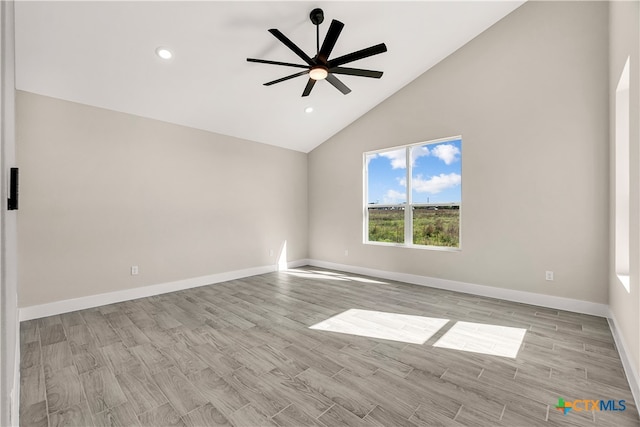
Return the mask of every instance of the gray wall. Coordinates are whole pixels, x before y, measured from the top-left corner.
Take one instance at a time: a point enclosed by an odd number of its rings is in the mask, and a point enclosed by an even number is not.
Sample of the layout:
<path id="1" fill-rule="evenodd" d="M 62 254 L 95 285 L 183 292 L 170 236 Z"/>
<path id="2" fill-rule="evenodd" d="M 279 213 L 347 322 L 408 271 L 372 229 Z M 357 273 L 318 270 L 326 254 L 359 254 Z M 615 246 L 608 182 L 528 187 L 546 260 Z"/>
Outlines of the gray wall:
<path id="1" fill-rule="evenodd" d="M 607 304 L 609 171 L 608 164 L 608 5 L 602 2 L 528 2 L 309 154 L 310 259 L 446 279 L 578 299 Z M 462 228 L 462 252 L 451 252 L 363 245 L 363 174 L 362 153 L 371 150 L 462 134 L 463 139 Z M 555 271 L 555 282 L 545 282 L 545 270 Z"/>
<path id="2" fill-rule="evenodd" d="M 609 306 L 623 337 L 637 374 L 640 373 L 640 201 L 640 89 L 638 85 L 640 81 L 640 21 L 640 7 L 638 2 L 616 2 L 610 2 L 610 79 L 609 77 L 611 136 L 611 167 L 610 180 L 611 184 L 610 243 L 611 250 L 609 288 Z M 615 190 L 615 144 L 615 99 L 616 87 L 628 56 L 630 59 L 630 123 L 629 132 L 630 154 L 630 231 L 629 235 L 630 251 L 630 293 L 625 290 L 616 275 L 614 258 L 615 252 Z"/>
<path id="3" fill-rule="evenodd" d="M 283 240 L 287 241 L 289 261 L 307 258 L 307 156 L 302 153 L 23 92 L 17 92 L 17 128 L 18 158 L 21 169 L 21 202 L 18 228 L 19 246 L 20 307 L 33 305 L 261 266 L 274 265 Z M 129 268 L 138 264 L 140 275 L 131 276 Z"/>

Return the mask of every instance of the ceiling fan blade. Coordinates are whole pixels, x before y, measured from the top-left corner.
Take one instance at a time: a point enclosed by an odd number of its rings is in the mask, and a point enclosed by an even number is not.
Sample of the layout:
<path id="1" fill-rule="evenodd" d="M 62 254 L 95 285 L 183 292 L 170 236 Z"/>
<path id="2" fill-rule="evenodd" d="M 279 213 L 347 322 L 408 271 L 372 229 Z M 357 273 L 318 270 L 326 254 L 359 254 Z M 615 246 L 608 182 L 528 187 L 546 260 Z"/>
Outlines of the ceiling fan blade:
<path id="1" fill-rule="evenodd" d="M 327 68 L 333 68 L 340 65 L 382 53 L 387 51 L 386 45 L 383 43 L 377 45 L 354 52 L 337 58 L 327 62 Z"/>
<path id="2" fill-rule="evenodd" d="M 308 69 L 309 67 L 308 65 L 296 64 L 283 62 L 267 60 L 257 59 L 251 58 L 247 58 L 247 61 L 250 62 L 261 63 L 268 64 L 285 66 Z"/>
<path id="3" fill-rule="evenodd" d="M 303 71 L 294 74 L 265 83 L 263 85 L 268 86 L 281 82 L 300 76 L 307 74 L 308 74 L 308 71 Z"/>
<path id="4" fill-rule="evenodd" d="M 291 50 L 308 64 L 312 66 L 316 63 L 303 51 L 289 39 L 281 32 L 276 29 L 269 29 L 268 31 L 284 44 Z"/>
<path id="5" fill-rule="evenodd" d="M 351 89 L 350 89 L 336 77 L 332 74 L 328 74 L 326 78 L 326 80 L 345 95 L 351 92 Z"/>
<path id="6" fill-rule="evenodd" d="M 336 20 L 332 20 L 331 24 L 328 30 L 322 45 L 318 53 L 318 56 L 322 61 L 326 63 L 330 54 L 333 49 L 342 30 L 345 25 L 341 22 Z"/>
<path id="7" fill-rule="evenodd" d="M 316 80 L 309 78 L 308 82 L 302 94 L 302 97 L 305 97 L 309 95 L 312 89 L 316 82 Z"/>
<path id="8" fill-rule="evenodd" d="M 357 76 L 373 78 L 381 78 L 384 72 L 378 71 L 361 69 L 353 68 L 339 67 L 335 67 L 328 70 L 330 73 Z"/>

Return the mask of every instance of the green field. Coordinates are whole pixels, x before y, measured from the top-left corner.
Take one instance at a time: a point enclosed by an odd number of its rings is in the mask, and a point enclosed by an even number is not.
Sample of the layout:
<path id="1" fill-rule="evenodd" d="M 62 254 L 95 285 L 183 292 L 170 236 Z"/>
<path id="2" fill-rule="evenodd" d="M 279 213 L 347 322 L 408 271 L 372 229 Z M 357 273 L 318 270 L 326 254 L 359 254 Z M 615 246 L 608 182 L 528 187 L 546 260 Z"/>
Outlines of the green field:
<path id="1" fill-rule="evenodd" d="M 436 208 L 416 207 L 413 211 L 413 243 L 419 245 L 427 245 L 451 247 L 459 247 L 459 215 L 460 211 L 458 206 L 450 207 L 446 206 Z M 404 243 L 404 208 L 377 208 L 369 207 L 369 241 L 396 243 Z"/>

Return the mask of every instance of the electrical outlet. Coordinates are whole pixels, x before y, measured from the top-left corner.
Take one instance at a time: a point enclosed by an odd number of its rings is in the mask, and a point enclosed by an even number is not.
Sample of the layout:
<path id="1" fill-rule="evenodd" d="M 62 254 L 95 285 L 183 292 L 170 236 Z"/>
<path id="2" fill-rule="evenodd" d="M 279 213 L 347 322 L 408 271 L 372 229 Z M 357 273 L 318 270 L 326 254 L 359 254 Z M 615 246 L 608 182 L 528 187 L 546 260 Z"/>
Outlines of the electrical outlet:
<path id="1" fill-rule="evenodd" d="M 554 272 L 552 271 L 546 271 L 545 274 L 545 279 L 548 281 L 553 281 L 554 279 Z"/>
<path id="2" fill-rule="evenodd" d="M 136 264 L 136 266 L 131 266 L 131 275 L 138 275 L 139 273 L 139 268 Z"/>
<path id="3" fill-rule="evenodd" d="M 269 256 L 272 257 L 274 256 L 274 251 L 273 249 L 269 249 Z"/>
<path id="4" fill-rule="evenodd" d="M 349 255 L 349 253 L 348 249 L 345 249 L 344 251 L 344 255 L 347 256 Z"/>

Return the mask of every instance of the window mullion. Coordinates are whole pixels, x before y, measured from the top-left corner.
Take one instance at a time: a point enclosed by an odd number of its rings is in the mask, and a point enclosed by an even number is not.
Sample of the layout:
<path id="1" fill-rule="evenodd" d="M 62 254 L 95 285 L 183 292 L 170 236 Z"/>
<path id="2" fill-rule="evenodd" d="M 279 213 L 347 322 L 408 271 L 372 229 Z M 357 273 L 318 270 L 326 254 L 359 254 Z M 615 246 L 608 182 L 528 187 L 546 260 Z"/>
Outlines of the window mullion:
<path id="1" fill-rule="evenodd" d="M 405 235 L 405 244 L 409 245 L 413 244 L 413 230 L 412 207 L 411 174 L 412 176 L 411 159 L 411 147 L 406 147 L 406 196 L 405 213 L 404 217 L 405 221 L 405 225 L 404 229 Z"/>

